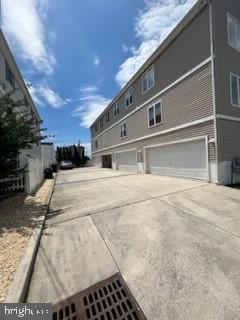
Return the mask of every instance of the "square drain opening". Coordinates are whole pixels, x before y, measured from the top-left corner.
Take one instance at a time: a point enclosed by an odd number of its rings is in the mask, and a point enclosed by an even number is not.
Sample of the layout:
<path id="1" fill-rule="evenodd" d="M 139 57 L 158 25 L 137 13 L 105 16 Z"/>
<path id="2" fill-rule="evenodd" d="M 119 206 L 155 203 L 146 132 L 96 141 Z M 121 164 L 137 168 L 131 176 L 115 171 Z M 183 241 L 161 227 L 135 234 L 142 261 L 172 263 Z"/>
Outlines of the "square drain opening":
<path id="1" fill-rule="evenodd" d="M 77 294 L 53 306 L 53 320 L 146 320 L 144 315 L 120 274 L 119 273 L 97 284 L 92 286 Z"/>

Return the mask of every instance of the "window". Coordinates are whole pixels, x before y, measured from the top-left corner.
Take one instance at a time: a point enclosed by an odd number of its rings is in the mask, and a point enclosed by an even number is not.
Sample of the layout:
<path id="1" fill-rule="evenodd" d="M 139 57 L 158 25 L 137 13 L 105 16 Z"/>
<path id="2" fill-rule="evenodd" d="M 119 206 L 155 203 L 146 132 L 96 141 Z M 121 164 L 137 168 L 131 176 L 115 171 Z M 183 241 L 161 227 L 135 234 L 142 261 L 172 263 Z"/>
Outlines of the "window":
<path id="1" fill-rule="evenodd" d="M 159 102 L 148 108 L 148 126 L 151 127 L 161 123 L 162 121 L 162 104 L 163 103 Z"/>
<path id="2" fill-rule="evenodd" d="M 107 123 L 110 119 L 110 115 L 109 111 L 107 113 L 106 111 L 105 117 Z"/>
<path id="3" fill-rule="evenodd" d="M 142 91 L 143 93 L 147 91 L 153 87 L 155 83 L 154 76 L 154 67 L 152 66 L 143 74 L 142 79 Z"/>
<path id="4" fill-rule="evenodd" d="M 133 87 L 129 88 L 125 95 L 125 106 L 127 107 L 133 103 L 133 88 L 131 88 Z"/>
<path id="5" fill-rule="evenodd" d="M 99 141 L 95 140 L 95 147 L 97 150 L 98 146 L 98 142 Z"/>
<path id="6" fill-rule="evenodd" d="M 95 132 L 99 131 L 98 130 L 98 126 L 99 125 L 95 124 Z"/>
<path id="7" fill-rule="evenodd" d="M 115 102 L 115 104 L 113 108 L 113 112 L 115 118 L 120 112 L 120 109 L 117 102 L 116 104 Z"/>
<path id="8" fill-rule="evenodd" d="M 100 128 L 104 127 L 103 126 L 103 116 L 99 121 Z"/>
<path id="9" fill-rule="evenodd" d="M 126 122 L 125 122 L 121 124 L 120 127 L 120 131 L 121 139 L 127 137 L 127 127 Z"/>
<path id="10" fill-rule="evenodd" d="M 6 63 L 6 79 L 12 86 L 14 90 L 15 88 L 15 77 L 10 68 L 7 62 Z"/>
<path id="11" fill-rule="evenodd" d="M 240 22 L 235 18 L 229 14 L 227 15 L 228 25 L 228 42 L 230 46 L 237 50 L 240 50 Z"/>
<path id="12" fill-rule="evenodd" d="M 234 106 L 240 106 L 240 76 L 239 76 L 232 74 L 231 75 L 230 83 L 231 93 L 231 104 Z"/>

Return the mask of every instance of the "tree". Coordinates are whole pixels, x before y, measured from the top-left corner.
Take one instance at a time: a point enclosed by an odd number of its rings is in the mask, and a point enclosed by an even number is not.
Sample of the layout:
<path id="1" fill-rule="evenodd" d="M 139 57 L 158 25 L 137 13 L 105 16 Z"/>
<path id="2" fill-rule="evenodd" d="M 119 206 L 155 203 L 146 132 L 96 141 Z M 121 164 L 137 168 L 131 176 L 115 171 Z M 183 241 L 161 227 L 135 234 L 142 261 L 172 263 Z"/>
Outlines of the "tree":
<path id="1" fill-rule="evenodd" d="M 7 183 L 2 180 L 9 177 L 17 177 L 25 168 L 17 169 L 17 159 L 22 149 L 31 149 L 31 144 L 38 142 L 45 137 L 40 136 L 40 131 L 37 121 L 31 112 L 28 104 L 24 99 L 15 103 L 9 94 L 0 97 L 0 191 L 4 191 Z"/>

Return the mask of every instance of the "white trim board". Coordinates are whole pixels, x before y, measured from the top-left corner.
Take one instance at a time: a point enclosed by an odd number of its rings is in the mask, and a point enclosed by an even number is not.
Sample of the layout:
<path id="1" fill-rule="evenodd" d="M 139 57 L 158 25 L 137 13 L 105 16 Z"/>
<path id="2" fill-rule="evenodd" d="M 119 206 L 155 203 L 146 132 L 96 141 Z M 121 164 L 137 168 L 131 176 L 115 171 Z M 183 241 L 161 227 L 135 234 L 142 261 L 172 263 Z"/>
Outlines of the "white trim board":
<path id="1" fill-rule="evenodd" d="M 111 129 L 129 117 L 133 114 L 141 109 L 150 103 L 164 93 L 169 90 L 188 77 L 212 61 L 212 57 L 211 56 L 205 60 L 201 63 L 186 73 L 171 84 L 146 101 L 145 102 L 122 118 L 100 133 L 90 140 L 92 140 L 93 141 L 103 134 Z"/>
<path id="2" fill-rule="evenodd" d="M 220 114 L 218 114 L 217 117 L 217 119 L 227 120 L 231 121 L 240 122 L 240 118 L 236 117 L 229 116 Z"/>
<path id="3" fill-rule="evenodd" d="M 129 148 L 131 149 L 127 149 L 116 151 L 116 154 L 121 153 L 125 153 L 130 152 L 137 151 L 137 148 Z"/>
<path id="4" fill-rule="evenodd" d="M 170 145 L 179 144 L 183 143 L 196 141 L 200 140 L 204 140 L 208 141 L 208 136 L 206 135 L 202 136 L 200 136 L 192 138 L 188 138 L 174 141 L 158 144 L 148 146 L 144 146 L 143 149 L 149 149 L 158 147 L 162 147 Z"/>
<path id="5" fill-rule="evenodd" d="M 106 150 L 114 148 L 123 146 L 129 144 L 147 139 L 161 135 L 162 135 L 173 132 L 179 130 L 187 128 L 193 126 L 204 123 L 214 120 L 214 116 L 213 115 L 211 116 L 194 121 L 186 124 L 181 125 L 168 129 L 155 133 L 140 137 L 140 138 L 133 139 L 120 144 L 115 145 L 104 148 L 94 152 L 91 153 L 93 154 L 98 153 Z"/>

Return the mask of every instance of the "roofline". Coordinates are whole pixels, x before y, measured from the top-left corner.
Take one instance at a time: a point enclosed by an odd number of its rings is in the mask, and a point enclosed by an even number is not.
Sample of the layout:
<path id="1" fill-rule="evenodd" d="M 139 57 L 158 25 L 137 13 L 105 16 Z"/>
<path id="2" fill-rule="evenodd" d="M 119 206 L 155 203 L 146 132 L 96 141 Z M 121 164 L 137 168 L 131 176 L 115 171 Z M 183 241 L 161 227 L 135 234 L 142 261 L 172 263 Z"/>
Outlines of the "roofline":
<path id="1" fill-rule="evenodd" d="M 42 122 L 42 120 L 35 104 L 31 96 L 23 78 L 18 66 L 10 48 L 6 39 L 4 35 L 4 33 L 1 27 L 0 28 L 0 33 L 3 39 L 3 41 L 9 54 L 11 59 L 15 66 L 19 77 L 22 83 L 24 90 L 25 90 L 28 97 L 28 98 L 32 104 L 34 108 L 34 110 L 40 122 Z"/>
<path id="2" fill-rule="evenodd" d="M 127 89 L 129 87 L 133 84 L 142 73 L 144 71 L 151 65 L 154 61 L 172 42 L 194 18 L 207 4 L 210 0 L 198 0 L 196 3 L 186 14 L 167 37 L 151 55 L 138 70 L 130 79 L 118 93 L 111 101 L 107 106 L 88 128 L 91 128 L 94 124 L 112 104 L 114 104 Z"/>

